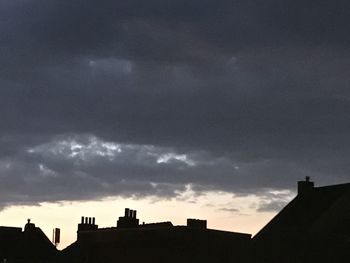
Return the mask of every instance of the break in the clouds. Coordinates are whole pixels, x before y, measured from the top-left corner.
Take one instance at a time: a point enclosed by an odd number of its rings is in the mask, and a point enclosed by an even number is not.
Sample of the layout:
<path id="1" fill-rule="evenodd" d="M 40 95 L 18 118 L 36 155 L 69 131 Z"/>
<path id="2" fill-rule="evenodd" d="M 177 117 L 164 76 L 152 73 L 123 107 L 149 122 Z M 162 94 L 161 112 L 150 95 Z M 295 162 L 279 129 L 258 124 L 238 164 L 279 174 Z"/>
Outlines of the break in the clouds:
<path id="1" fill-rule="evenodd" d="M 206 191 L 221 191 L 244 194 L 274 190 L 292 189 L 296 180 L 311 175 L 318 183 L 337 183 L 349 180 L 350 129 L 349 50 L 350 4 L 346 1 L 230 1 L 193 0 L 181 1 L 113 1 L 3 0 L 0 4 L 0 205 L 51 201 L 91 199 L 114 195 L 173 197 L 189 188 L 199 193 Z M 262 204 L 261 210 L 274 209 L 276 202 L 271 199 Z"/>

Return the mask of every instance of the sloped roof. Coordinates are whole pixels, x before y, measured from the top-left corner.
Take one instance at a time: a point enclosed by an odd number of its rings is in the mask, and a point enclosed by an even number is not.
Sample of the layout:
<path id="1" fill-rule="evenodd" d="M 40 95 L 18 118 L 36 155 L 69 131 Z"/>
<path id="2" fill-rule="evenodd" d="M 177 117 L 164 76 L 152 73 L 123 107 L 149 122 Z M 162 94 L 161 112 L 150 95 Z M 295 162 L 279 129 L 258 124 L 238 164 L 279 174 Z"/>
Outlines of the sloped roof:
<path id="1" fill-rule="evenodd" d="M 344 232 L 343 228 L 350 223 L 347 219 L 350 219 L 350 183 L 345 184 L 333 185 L 332 186 L 316 187 L 305 193 L 298 194 L 293 200 L 262 229 L 254 236 L 254 240 L 256 240 L 289 234 L 293 234 L 298 235 L 299 233 L 312 232 L 320 233 L 324 232 L 331 233 L 340 229 Z"/>

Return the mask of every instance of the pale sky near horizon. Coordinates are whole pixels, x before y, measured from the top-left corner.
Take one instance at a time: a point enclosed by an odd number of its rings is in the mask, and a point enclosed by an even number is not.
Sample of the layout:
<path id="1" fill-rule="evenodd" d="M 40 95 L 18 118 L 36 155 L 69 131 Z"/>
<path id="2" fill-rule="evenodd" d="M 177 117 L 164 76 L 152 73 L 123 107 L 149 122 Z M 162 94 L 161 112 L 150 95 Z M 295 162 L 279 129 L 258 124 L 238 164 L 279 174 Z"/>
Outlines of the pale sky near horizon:
<path id="1" fill-rule="evenodd" d="M 140 223 L 149 223 L 170 221 L 175 225 L 186 225 L 186 218 L 206 219 L 208 223 L 208 228 L 212 229 L 245 233 L 254 234 L 262 228 L 275 214 L 274 212 L 262 212 L 258 213 L 254 210 L 258 203 L 258 199 L 254 196 L 244 197 L 235 197 L 226 193 L 208 193 L 208 194 L 194 198 L 190 200 L 180 198 L 176 200 L 156 200 L 151 198 L 142 200 L 115 198 L 109 198 L 97 201 L 79 202 L 43 203 L 37 206 L 16 206 L 8 208 L 0 212 L 0 225 L 5 226 L 21 227 L 23 228 L 28 219 L 42 229 L 49 239 L 52 240 L 52 230 L 57 227 L 61 229 L 61 242 L 57 249 L 63 249 L 75 241 L 76 237 L 77 226 L 81 220 L 81 216 L 94 217 L 99 228 L 108 227 L 115 227 L 118 217 L 124 215 L 124 208 L 129 207 L 137 210 L 137 216 L 140 220 Z"/>

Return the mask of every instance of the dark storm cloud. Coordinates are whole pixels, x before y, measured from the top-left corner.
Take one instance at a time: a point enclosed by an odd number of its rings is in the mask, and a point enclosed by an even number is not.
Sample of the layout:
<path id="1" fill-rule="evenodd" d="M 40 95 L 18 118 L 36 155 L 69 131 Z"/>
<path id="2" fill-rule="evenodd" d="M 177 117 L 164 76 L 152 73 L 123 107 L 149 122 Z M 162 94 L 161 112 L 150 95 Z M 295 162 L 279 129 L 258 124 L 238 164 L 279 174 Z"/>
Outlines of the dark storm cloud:
<path id="1" fill-rule="evenodd" d="M 276 212 L 280 211 L 283 207 L 285 207 L 288 202 L 293 198 L 293 194 L 289 191 L 269 191 L 271 192 L 266 192 L 259 195 L 260 199 L 258 203 L 256 206 L 257 211 L 262 212 L 269 212 L 273 211 Z"/>
<path id="2" fill-rule="evenodd" d="M 168 197 L 175 196 L 189 185 L 196 191 L 218 190 L 246 194 L 265 189 L 284 189 L 293 187 L 296 180 L 308 175 L 323 183 L 333 183 L 349 181 L 349 131 L 350 93 L 348 88 L 350 63 L 349 36 L 350 4 L 346 1 L 252 1 L 169 1 L 75 1 L 5 0 L 0 2 L 0 160 L 1 204 L 63 200 L 75 200 L 113 195 L 131 195 L 138 196 L 155 195 Z M 71 137 L 83 140 L 80 145 L 89 145 L 89 138 L 134 147 L 129 156 L 119 155 L 113 157 L 94 155 L 87 161 L 48 152 L 64 142 L 69 142 Z M 136 154 L 136 149 L 146 149 L 151 145 L 155 155 L 150 159 L 148 153 Z M 171 158 L 164 163 L 156 161 L 170 152 L 181 159 Z M 27 152 L 43 145 L 47 148 L 38 152 Z M 261 209 L 270 209 L 274 204 L 265 202 Z M 186 163 L 185 157 L 197 164 Z"/>

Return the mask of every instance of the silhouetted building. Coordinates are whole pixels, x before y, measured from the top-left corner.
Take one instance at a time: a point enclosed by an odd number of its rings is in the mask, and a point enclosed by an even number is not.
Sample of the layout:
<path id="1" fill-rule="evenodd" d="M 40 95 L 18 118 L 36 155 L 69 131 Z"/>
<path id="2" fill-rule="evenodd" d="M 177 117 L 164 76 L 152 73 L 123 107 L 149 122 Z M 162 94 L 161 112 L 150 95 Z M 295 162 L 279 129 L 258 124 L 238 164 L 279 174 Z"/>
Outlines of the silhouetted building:
<path id="1" fill-rule="evenodd" d="M 29 263 L 33 262 L 49 262 L 50 260 L 54 260 L 58 252 L 55 247 L 41 230 L 28 220 L 28 223 L 25 225 L 23 233 L 21 228 L 7 227 L 0 227 L 0 262 L 14 263 L 29 262 Z"/>
<path id="2" fill-rule="evenodd" d="M 187 219 L 187 226 L 174 226 L 170 221 L 146 224 L 140 224 L 136 216 L 136 211 L 126 208 L 124 216 L 118 218 L 117 227 L 99 228 L 94 217 L 82 217 L 77 229 L 77 241 L 72 244 L 62 251 L 58 252 L 41 230 L 28 220 L 24 229 L 11 227 L 0 227 L 0 263 L 20 263 L 24 262 L 35 263 L 59 263 L 129 262 L 164 262 L 171 263 L 201 262 L 266 263 L 347 262 L 350 257 L 350 184 L 344 184 L 320 187 L 315 187 L 308 177 L 303 181 L 298 182 L 297 196 L 258 233 L 251 240 L 251 235 L 247 234 L 207 229 L 207 220 L 193 219 Z"/>
<path id="3" fill-rule="evenodd" d="M 258 233 L 253 237 L 253 242 L 259 256 L 257 262 L 344 262 L 343 258 L 349 257 L 345 261 L 347 262 L 349 258 L 350 238 L 350 184 L 344 184 L 320 187 L 314 187 L 314 183 L 307 177 L 305 181 L 298 182 L 298 195 Z"/>
<path id="4" fill-rule="evenodd" d="M 207 224 L 206 220 L 188 219 L 187 226 L 175 226 L 170 222 L 165 222 L 146 224 L 139 224 L 139 220 L 136 217 L 136 211 L 125 208 L 125 215 L 118 220 L 117 227 L 107 228 L 98 228 L 83 230 L 80 228 L 77 241 L 62 251 L 62 262 L 112 262 L 117 260 L 123 262 L 205 262 L 236 262 L 238 263 L 247 262 L 249 248 L 251 238 L 251 234 L 245 234 L 207 229 Z"/>

